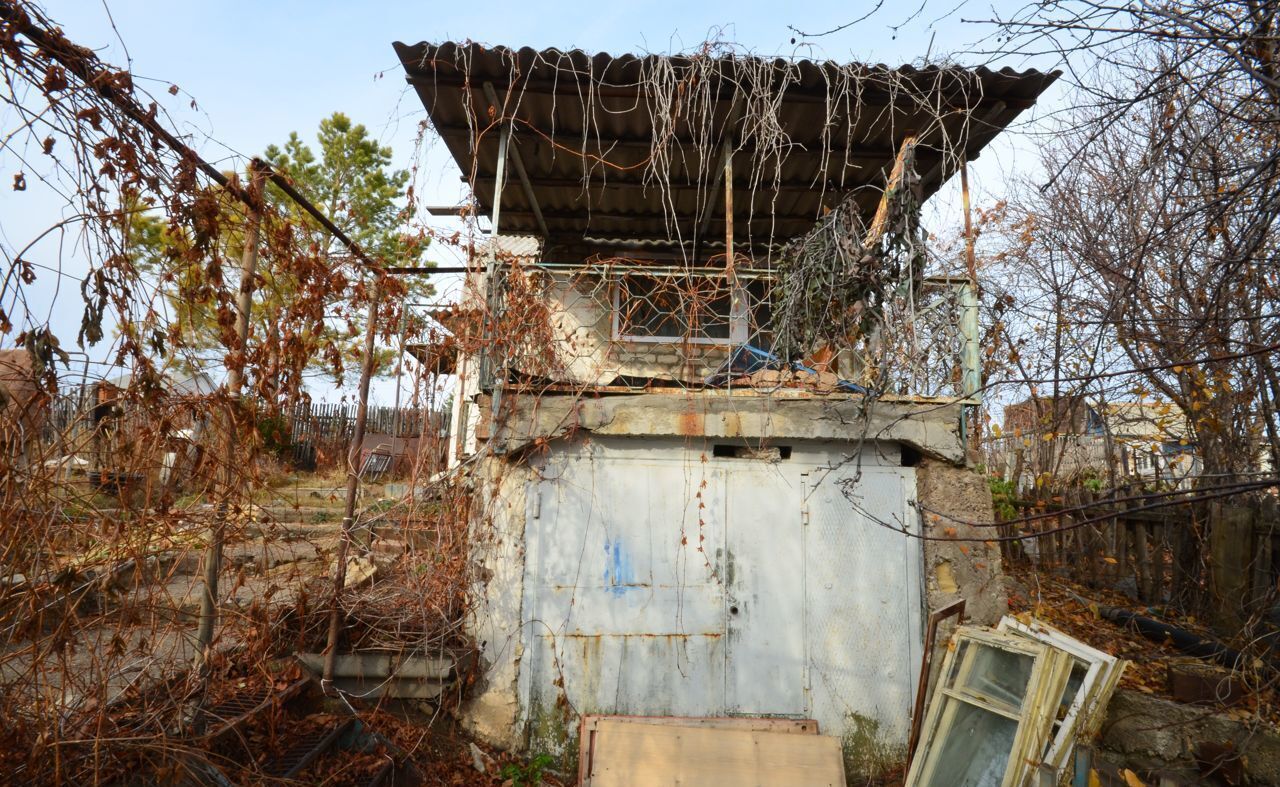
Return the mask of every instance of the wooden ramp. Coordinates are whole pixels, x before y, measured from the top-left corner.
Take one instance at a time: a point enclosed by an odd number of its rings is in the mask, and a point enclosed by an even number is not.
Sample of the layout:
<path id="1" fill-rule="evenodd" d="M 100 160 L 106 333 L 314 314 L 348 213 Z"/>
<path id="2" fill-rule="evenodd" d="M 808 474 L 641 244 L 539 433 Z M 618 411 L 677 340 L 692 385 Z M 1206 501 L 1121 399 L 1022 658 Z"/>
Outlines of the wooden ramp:
<path id="1" fill-rule="evenodd" d="M 733 785 L 768 787 L 844 787 L 845 779 L 840 740 L 816 734 L 816 723 L 761 719 L 658 719 L 599 717 L 584 723 L 582 766 L 585 772 L 584 787 L 685 787 Z"/>

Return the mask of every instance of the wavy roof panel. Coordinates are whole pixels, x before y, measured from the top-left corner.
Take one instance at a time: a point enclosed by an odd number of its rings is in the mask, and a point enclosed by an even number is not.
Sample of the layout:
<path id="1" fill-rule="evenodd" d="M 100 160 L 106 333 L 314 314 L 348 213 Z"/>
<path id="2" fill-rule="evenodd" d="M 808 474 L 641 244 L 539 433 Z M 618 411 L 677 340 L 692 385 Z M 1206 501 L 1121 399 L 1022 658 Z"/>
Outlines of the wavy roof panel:
<path id="1" fill-rule="evenodd" d="M 546 250 L 637 244 L 707 249 L 723 247 L 726 233 L 725 162 L 732 162 L 734 242 L 756 247 L 782 242 L 808 231 L 825 210 L 853 194 L 869 217 L 879 201 L 902 142 L 913 137 L 921 198 L 934 194 L 966 158 L 972 160 L 1059 76 L 1056 72 L 872 65 L 757 58 L 742 55 L 644 56 L 444 43 L 396 44 L 397 53 L 431 120 L 486 213 L 493 210 L 501 128 L 510 122 L 511 144 L 500 212 L 500 231 L 543 236 Z"/>

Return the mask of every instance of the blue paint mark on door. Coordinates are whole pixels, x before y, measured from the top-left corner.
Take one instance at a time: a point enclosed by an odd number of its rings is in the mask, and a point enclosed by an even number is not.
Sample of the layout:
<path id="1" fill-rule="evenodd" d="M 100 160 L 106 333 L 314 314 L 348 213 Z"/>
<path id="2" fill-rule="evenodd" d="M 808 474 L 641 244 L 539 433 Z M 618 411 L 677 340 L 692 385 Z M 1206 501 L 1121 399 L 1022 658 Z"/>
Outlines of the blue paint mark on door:
<path id="1" fill-rule="evenodd" d="M 610 592 L 619 597 L 631 586 L 635 584 L 634 571 L 630 555 L 624 551 L 621 539 L 610 541 L 606 539 L 604 547 L 606 562 L 603 578 Z"/>

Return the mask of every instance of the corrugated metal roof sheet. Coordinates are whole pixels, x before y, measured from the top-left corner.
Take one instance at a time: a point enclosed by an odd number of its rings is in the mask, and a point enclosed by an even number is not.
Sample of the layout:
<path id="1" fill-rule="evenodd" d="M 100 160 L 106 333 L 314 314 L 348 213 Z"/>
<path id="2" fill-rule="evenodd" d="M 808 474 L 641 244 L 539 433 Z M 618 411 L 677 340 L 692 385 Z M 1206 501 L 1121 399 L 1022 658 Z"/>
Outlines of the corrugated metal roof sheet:
<path id="1" fill-rule="evenodd" d="M 735 237 L 754 245 L 783 241 L 806 232 L 823 211 L 854 192 L 868 214 L 874 210 L 903 139 L 917 135 L 917 168 L 925 198 L 940 189 L 962 155 L 972 160 L 1058 77 L 1058 72 L 871 65 L 739 57 L 677 57 L 594 54 L 576 51 L 518 49 L 454 43 L 405 45 L 393 44 L 432 121 L 487 213 L 493 209 L 501 121 L 512 119 L 514 145 L 547 229 L 547 248 L 598 245 L 594 238 L 657 242 L 700 240 L 704 248 L 724 240 L 724 198 L 718 184 L 724 142 L 733 146 Z M 500 217 L 502 232 L 544 234 L 515 166 L 509 166 Z M 499 99 L 495 108 L 486 97 L 486 82 Z"/>
<path id="2" fill-rule="evenodd" d="M 513 258 L 527 262 L 537 261 L 540 257 L 541 245 L 540 239 L 535 236 L 525 235 L 500 235 L 485 239 L 478 244 L 473 258 L 482 260 L 487 257 L 491 249 L 496 248 L 500 257 L 507 258 Z"/>

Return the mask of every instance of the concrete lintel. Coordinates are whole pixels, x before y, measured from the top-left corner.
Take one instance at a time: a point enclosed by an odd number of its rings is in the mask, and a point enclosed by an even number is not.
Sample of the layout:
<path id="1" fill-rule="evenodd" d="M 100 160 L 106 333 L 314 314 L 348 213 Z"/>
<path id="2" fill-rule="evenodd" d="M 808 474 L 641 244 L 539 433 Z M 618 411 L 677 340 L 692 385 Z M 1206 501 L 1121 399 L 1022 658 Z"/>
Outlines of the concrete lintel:
<path id="1" fill-rule="evenodd" d="M 507 395 L 493 445 L 500 452 L 516 451 L 541 438 L 562 436 L 580 430 L 602 435 L 769 439 L 863 440 L 900 442 L 934 458 L 962 465 L 966 456 L 959 432 L 960 402 L 867 401 L 860 398 L 836 399 L 788 399 L 733 397 L 693 393 L 681 396 L 642 394 L 598 397 Z M 488 401 L 481 401 L 481 410 L 488 410 Z"/>

